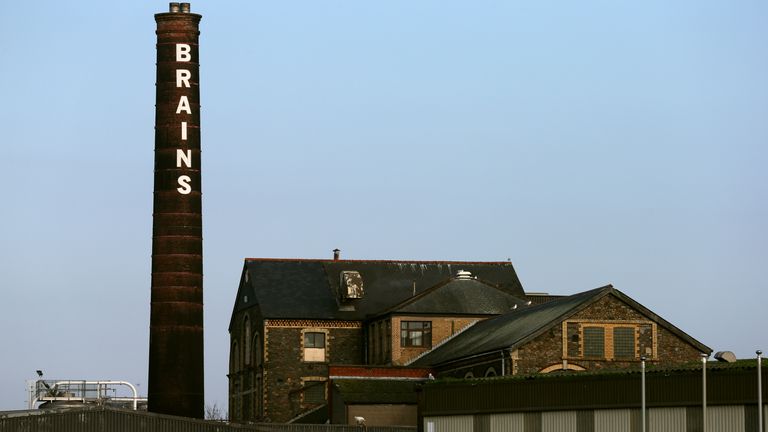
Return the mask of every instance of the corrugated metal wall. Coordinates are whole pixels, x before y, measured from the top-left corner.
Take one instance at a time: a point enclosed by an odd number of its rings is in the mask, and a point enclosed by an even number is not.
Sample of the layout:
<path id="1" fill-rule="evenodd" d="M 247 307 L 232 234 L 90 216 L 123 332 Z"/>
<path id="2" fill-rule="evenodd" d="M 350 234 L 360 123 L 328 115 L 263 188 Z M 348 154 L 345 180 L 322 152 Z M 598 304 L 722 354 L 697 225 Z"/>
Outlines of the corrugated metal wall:
<path id="1" fill-rule="evenodd" d="M 424 430 L 427 432 L 473 432 L 474 416 L 470 415 L 463 415 L 461 416 L 450 416 L 432 417 L 424 418 Z"/>
<path id="2" fill-rule="evenodd" d="M 516 413 L 512 414 L 500 414 L 492 415 L 490 419 L 491 432 L 530 432 L 525 430 L 525 415 L 522 413 Z"/>
<path id="3" fill-rule="evenodd" d="M 650 432 L 681 432 L 686 431 L 686 417 L 687 413 L 685 408 L 655 408 L 648 411 L 648 427 Z"/>
<path id="4" fill-rule="evenodd" d="M 542 413 L 542 432 L 577 432 L 577 415 L 576 411 L 557 411 L 555 412 L 546 412 Z"/>
<path id="5" fill-rule="evenodd" d="M 424 432 L 641 432 L 641 411 L 637 409 L 616 409 L 614 410 L 593 410 L 487 414 L 452 416 L 433 416 L 424 418 Z M 648 432 L 699 432 L 702 428 L 702 407 L 675 407 L 673 408 L 652 408 L 648 410 L 647 424 Z M 733 405 L 735 406 L 712 406 L 707 408 L 708 430 L 719 432 L 757 432 L 757 408 L 752 406 Z"/>
<path id="6" fill-rule="evenodd" d="M 743 406 L 716 406 L 714 407 L 709 407 L 707 411 L 707 425 L 709 430 L 721 432 L 745 432 L 745 412 Z"/>
<path id="7" fill-rule="evenodd" d="M 631 428 L 631 409 L 619 409 L 615 410 L 595 410 L 595 432 L 633 432 Z"/>

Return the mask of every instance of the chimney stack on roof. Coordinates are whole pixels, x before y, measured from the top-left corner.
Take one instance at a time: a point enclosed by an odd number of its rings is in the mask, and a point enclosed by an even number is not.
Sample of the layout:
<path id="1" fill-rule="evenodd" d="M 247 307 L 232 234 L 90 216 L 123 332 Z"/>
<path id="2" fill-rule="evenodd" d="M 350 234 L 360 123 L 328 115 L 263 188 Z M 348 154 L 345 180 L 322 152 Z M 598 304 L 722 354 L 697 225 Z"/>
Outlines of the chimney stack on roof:
<path id="1" fill-rule="evenodd" d="M 333 250 L 333 259 L 334 261 L 338 261 L 340 258 L 340 249 L 337 248 Z"/>

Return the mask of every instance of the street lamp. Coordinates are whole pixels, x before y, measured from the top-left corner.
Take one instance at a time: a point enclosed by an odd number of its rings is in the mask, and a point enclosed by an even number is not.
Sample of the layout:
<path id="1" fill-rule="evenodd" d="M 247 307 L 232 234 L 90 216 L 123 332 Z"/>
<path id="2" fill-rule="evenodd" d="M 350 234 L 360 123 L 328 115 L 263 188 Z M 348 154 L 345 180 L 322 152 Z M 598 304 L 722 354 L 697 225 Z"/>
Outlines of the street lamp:
<path id="1" fill-rule="evenodd" d="M 641 414 L 642 422 L 642 427 L 641 432 L 646 432 L 646 385 L 645 381 L 646 363 L 646 356 L 641 356 L 641 400 L 642 398 L 641 408 L 642 416 Z"/>
<path id="2" fill-rule="evenodd" d="M 705 353 L 701 353 L 702 365 L 702 401 L 703 399 L 702 406 L 703 409 L 702 414 L 702 432 L 707 432 L 707 406 L 706 383 L 706 366 L 709 355 Z"/>

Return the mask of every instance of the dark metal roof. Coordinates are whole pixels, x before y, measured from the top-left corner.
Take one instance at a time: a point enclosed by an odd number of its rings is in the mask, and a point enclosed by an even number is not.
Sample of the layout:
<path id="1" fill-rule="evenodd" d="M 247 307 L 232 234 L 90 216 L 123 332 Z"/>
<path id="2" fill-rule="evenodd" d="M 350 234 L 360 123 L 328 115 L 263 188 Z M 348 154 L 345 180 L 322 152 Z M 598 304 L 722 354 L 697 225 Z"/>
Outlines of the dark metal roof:
<path id="1" fill-rule="evenodd" d="M 696 347 L 703 352 L 711 352 L 711 349 L 697 341 L 671 324 L 611 286 L 611 285 L 556 299 L 537 305 L 519 309 L 479 322 L 456 337 L 416 360 L 411 366 L 429 366 L 442 364 L 468 357 L 505 349 L 512 349 L 525 343 L 606 295 L 614 295 L 660 325 L 668 329 Z"/>
<path id="2" fill-rule="evenodd" d="M 434 286 L 448 281 L 460 270 L 468 271 L 482 280 L 485 285 L 493 284 L 501 294 L 495 294 L 496 298 L 504 297 L 504 293 L 521 298 L 525 295 L 522 286 L 511 263 L 507 262 L 373 261 L 337 260 L 256 259 L 246 259 L 234 312 L 257 306 L 264 318 L 326 319 L 364 320 L 395 306 Z M 351 300 L 342 306 L 338 293 L 341 271 L 358 271 L 363 278 L 364 292 L 361 299 Z M 250 299 L 247 303 L 243 300 L 246 296 Z"/>
<path id="3" fill-rule="evenodd" d="M 345 404 L 417 404 L 416 386 L 424 381 L 416 380 L 371 379 L 342 379 L 340 380 L 333 380 L 334 387 L 338 392 Z"/>

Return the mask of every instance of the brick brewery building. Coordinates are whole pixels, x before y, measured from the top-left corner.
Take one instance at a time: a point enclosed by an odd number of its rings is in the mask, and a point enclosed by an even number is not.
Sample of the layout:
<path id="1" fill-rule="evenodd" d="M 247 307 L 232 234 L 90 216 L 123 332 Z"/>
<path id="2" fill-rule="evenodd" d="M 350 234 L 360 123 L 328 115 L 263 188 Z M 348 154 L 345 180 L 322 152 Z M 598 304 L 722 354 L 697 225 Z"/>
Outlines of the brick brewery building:
<path id="1" fill-rule="evenodd" d="M 351 423 L 356 415 L 365 416 L 369 424 L 417 424 L 414 383 L 432 376 L 465 378 L 638 367 L 642 356 L 655 366 L 682 364 L 698 360 L 701 354 L 712 350 L 610 285 L 570 296 L 526 295 L 510 262 L 417 262 L 340 260 L 337 252 L 332 260 L 246 259 L 230 324 L 229 410 L 232 421 L 315 422 Z"/>

